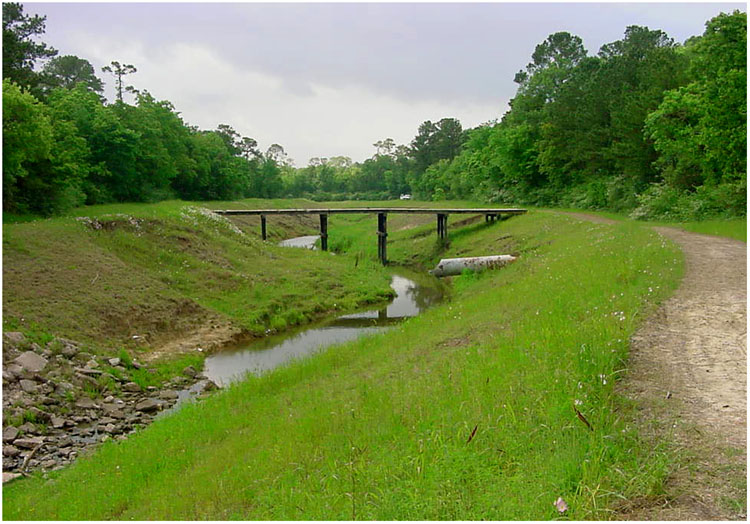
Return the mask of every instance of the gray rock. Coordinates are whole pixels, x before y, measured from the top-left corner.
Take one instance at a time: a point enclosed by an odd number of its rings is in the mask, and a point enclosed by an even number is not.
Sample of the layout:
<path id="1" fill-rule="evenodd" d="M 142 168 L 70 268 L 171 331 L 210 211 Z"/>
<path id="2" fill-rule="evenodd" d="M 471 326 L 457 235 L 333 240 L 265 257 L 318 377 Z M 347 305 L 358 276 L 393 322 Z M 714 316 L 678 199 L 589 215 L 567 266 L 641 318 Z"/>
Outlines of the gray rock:
<path id="1" fill-rule="evenodd" d="M 34 373 L 42 371 L 47 364 L 47 360 L 32 351 L 26 351 L 14 360 L 14 362 L 25 370 Z"/>
<path id="2" fill-rule="evenodd" d="M 176 391 L 172 390 L 164 390 L 159 393 L 159 398 L 166 400 L 172 400 L 178 398 L 178 395 Z"/>
<path id="3" fill-rule="evenodd" d="M 122 386 L 122 390 L 126 392 L 142 392 L 141 387 L 137 384 L 133 382 L 128 382 Z"/>
<path id="4" fill-rule="evenodd" d="M 20 450 L 14 446 L 9 444 L 3 446 L 3 456 L 12 457 L 14 457 L 20 454 Z"/>
<path id="5" fill-rule="evenodd" d="M 92 399 L 88 397 L 82 397 L 76 401 L 75 406 L 82 409 L 93 409 L 98 408 L 98 405 L 94 403 Z"/>
<path id="6" fill-rule="evenodd" d="M 15 473 L 4 471 L 3 474 L 3 478 L 2 480 L 3 484 L 4 484 L 22 476 L 20 473 Z"/>
<path id="7" fill-rule="evenodd" d="M 73 369 L 77 372 L 84 375 L 99 375 L 103 374 L 103 371 L 95 369 L 92 369 L 87 363 L 87 367 L 81 368 L 78 367 Z"/>
<path id="8" fill-rule="evenodd" d="M 114 401 L 115 399 L 112 395 L 108 395 L 110 396 L 105 397 L 103 401 L 106 403 L 110 403 Z"/>
<path id="9" fill-rule="evenodd" d="M 31 422 L 27 422 L 23 424 L 17 428 L 25 433 L 36 433 L 37 429 L 35 425 Z"/>
<path id="10" fill-rule="evenodd" d="M 35 382 L 30 380 L 23 379 L 19 382 L 22 390 L 27 393 L 32 394 L 36 392 L 37 390 L 37 386 Z"/>
<path id="11" fill-rule="evenodd" d="M 85 367 L 88 368 L 98 368 L 99 366 L 99 364 L 96 360 L 92 358 L 86 363 Z"/>
<path id="12" fill-rule="evenodd" d="M 110 423 L 110 424 L 105 425 L 102 429 L 104 432 L 111 434 L 115 432 L 116 428 L 116 426 L 115 425 Z"/>
<path id="13" fill-rule="evenodd" d="M 17 438 L 14 442 L 14 445 L 19 448 L 32 449 L 43 443 L 42 437 L 25 437 L 21 438 Z"/>
<path id="14" fill-rule="evenodd" d="M 3 339 L 5 343 L 13 346 L 17 347 L 24 342 L 25 342 L 26 338 L 21 332 L 5 332 L 3 335 Z"/>
<path id="15" fill-rule="evenodd" d="M 65 423 L 65 419 L 61 417 L 56 416 L 52 416 L 51 419 L 51 423 L 54 428 L 58 429 L 64 427 Z"/>
<path id="16" fill-rule="evenodd" d="M 17 377 L 12 373 L 6 370 L 2 370 L 2 377 L 4 381 L 11 382 L 15 381 Z"/>
<path id="17" fill-rule="evenodd" d="M 78 348 L 74 345 L 70 344 L 65 344 L 62 349 L 61 352 L 62 355 L 67 358 L 71 358 L 75 356 L 78 352 Z"/>
<path id="18" fill-rule="evenodd" d="M 23 369 L 20 365 L 13 363 L 12 363 L 7 366 L 6 371 L 7 371 L 17 377 L 21 377 L 23 374 Z"/>
<path id="19" fill-rule="evenodd" d="M 138 403 L 135 407 L 136 410 L 142 412 L 151 412 L 156 411 L 160 409 L 163 403 L 157 399 L 145 399 Z"/>
<path id="20" fill-rule="evenodd" d="M 33 414 L 33 415 L 37 421 L 48 422 L 51 416 L 48 412 L 42 410 L 36 407 L 29 408 L 29 412 Z"/>
<path id="21" fill-rule="evenodd" d="M 187 376 L 194 378 L 197 374 L 198 372 L 191 366 L 187 366 L 187 367 L 183 369 L 182 373 Z"/>
<path id="22" fill-rule="evenodd" d="M 9 427 L 4 428 L 2 438 L 3 442 L 11 442 L 15 440 L 18 436 L 19 432 L 18 428 L 11 426 L 7 426 Z"/>
<path id="23" fill-rule="evenodd" d="M 121 359 L 119 358 L 112 358 L 108 359 L 109 366 L 115 367 L 119 366 L 121 362 Z"/>
<path id="24" fill-rule="evenodd" d="M 41 463 L 41 467 L 48 470 L 54 468 L 58 465 L 57 461 L 53 459 L 48 459 L 50 460 L 46 460 Z"/>

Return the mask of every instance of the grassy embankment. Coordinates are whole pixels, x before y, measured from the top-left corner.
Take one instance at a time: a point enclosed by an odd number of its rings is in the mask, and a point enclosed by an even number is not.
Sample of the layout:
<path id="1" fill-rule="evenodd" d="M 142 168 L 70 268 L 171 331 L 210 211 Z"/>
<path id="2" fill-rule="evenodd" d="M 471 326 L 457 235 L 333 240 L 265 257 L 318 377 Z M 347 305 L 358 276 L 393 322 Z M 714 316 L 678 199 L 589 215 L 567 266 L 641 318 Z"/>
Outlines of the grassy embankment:
<path id="1" fill-rule="evenodd" d="M 560 516 L 552 504 L 560 496 L 569 504 L 568 519 L 603 518 L 623 499 L 659 497 L 668 465 L 665 453 L 641 442 L 637 429 L 628 425 L 630 406 L 614 394 L 613 385 L 625 372 L 629 338 L 643 316 L 675 287 L 682 272 L 682 257 L 676 248 L 651 231 L 633 224 L 603 225 L 545 213 L 533 213 L 496 224 L 453 228 L 448 256 L 516 252 L 520 260 L 501 271 L 457 277 L 453 299 L 387 332 L 334 348 L 260 378 L 252 378 L 160 420 L 125 442 L 104 444 L 96 453 L 62 472 L 15 482 L 4 489 L 4 519 L 548 519 Z M 423 226 L 401 230 L 391 227 L 390 259 L 409 259 L 435 241 L 433 218 Z M 331 242 L 347 242 L 349 250 L 373 250 L 373 225 L 352 217 L 340 217 L 331 226 Z M 358 234 L 347 241 L 344 221 Z M 437 252 L 422 256 L 425 264 L 433 262 Z M 591 428 L 576 416 L 575 405 Z"/>
<path id="2" fill-rule="evenodd" d="M 261 242 L 259 228 L 249 228 L 243 233 L 226 220 L 204 215 L 185 202 L 164 202 L 157 204 L 126 204 L 80 208 L 67 217 L 3 224 L 3 329 L 24 331 L 33 341 L 46 342 L 53 334 L 88 343 L 95 353 L 117 353 L 122 347 L 142 357 L 163 346 L 188 355 L 171 368 L 197 362 L 202 357 L 194 349 L 244 333 L 259 334 L 308 322 L 333 312 L 384 300 L 391 293 L 388 274 L 374 261 L 363 260 L 356 269 L 352 260 L 319 252 L 312 253 L 274 246 L 277 239 L 315 231 L 315 220 L 288 216 L 275 221 L 267 243 Z M 274 205 L 285 206 L 291 202 L 273 201 Z"/>
<path id="3" fill-rule="evenodd" d="M 594 211 L 588 211 L 572 209 L 568 209 L 564 211 L 576 213 L 586 213 L 616 220 L 635 222 L 644 226 L 658 226 L 671 227 L 697 233 L 731 238 L 745 242 L 747 241 L 747 218 L 718 219 L 698 221 L 678 222 L 652 221 L 634 221 L 624 214 L 610 212 Z"/>

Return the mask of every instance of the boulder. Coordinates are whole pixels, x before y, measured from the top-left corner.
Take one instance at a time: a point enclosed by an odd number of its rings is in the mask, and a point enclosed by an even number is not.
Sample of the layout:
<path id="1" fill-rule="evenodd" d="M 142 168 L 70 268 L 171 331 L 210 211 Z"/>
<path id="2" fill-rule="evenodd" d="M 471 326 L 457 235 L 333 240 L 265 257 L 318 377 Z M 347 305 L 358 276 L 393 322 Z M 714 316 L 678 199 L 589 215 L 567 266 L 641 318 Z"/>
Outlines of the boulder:
<path id="1" fill-rule="evenodd" d="M 56 416 L 52 416 L 51 419 L 51 423 L 53 427 L 54 428 L 58 429 L 64 427 L 65 423 L 65 419 L 61 417 Z"/>
<path id="2" fill-rule="evenodd" d="M 26 351 L 16 358 L 13 362 L 25 370 L 34 373 L 42 371 L 47 364 L 47 360 L 39 355 L 32 351 Z"/>
<path id="3" fill-rule="evenodd" d="M 17 428 L 27 434 L 30 433 L 36 433 L 37 429 L 35 425 L 31 422 L 27 422 L 23 424 Z"/>
<path id="4" fill-rule="evenodd" d="M 23 333 L 19 332 L 4 332 L 3 337 L 4 343 L 12 346 L 17 347 L 24 342 L 26 338 Z"/>
<path id="5" fill-rule="evenodd" d="M 145 399 L 136 404 L 135 409 L 142 412 L 152 412 L 156 411 L 160 409 L 163 403 L 157 399 Z"/>
<path id="6" fill-rule="evenodd" d="M 12 442 L 18 437 L 19 433 L 19 429 L 13 426 L 9 426 L 4 428 L 2 438 L 3 442 Z"/>
<path id="7" fill-rule="evenodd" d="M 193 378 L 199 373 L 191 366 L 187 366 L 187 367 L 183 369 L 182 373 L 187 376 Z"/>
<path id="8" fill-rule="evenodd" d="M 94 409 L 98 407 L 91 398 L 87 397 L 82 397 L 76 401 L 75 406 L 82 409 Z"/>
<path id="9" fill-rule="evenodd" d="M 3 474 L 3 481 L 2 479 L 3 484 L 4 484 L 22 476 L 20 473 L 15 473 L 4 471 Z"/>
<path id="10" fill-rule="evenodd" d="M 44 443 L 42 437 L 21 437 L 23 438 L 18 438 L 14 441 L 14 445 L 19 448 L 32 449 Z"/>
<path id="11" fill-rule="evenodd" d="M 115 367 L 119 366 L 121 362 L 121 359 L 119 358 L 112 358 L 108 359 L 109 366 Z"/>
<path id="12" fill-rule="evenodd" d="M 176 391 L 172 390 L 164 390 L 159 393 L 159 397 L 160 399 L 169 400 L 177 399 L 178 398 L 178 394 Z"/>
<path id="13" fill-rule="evenodd" d="M 22 390 L 27 393 L 32 394 L 36 392 L 37 390 L 37 386 L 35 382 L 31 380 L 22 379 L 19 383 Z"/>
<path id="14" fill-rule="evenodd" d="M 14 363 L 10 363 L 6 368 L 6 371 L 12 374 L 17 377 L 21 377 L 23 374 L 23 368 L 19 365 Z"/>
<path id="15" fill-rule="evenodd" d="M 141 387 L 137 384 L 133 382 L 128 382 L 122 386 L 122 390 L 126 392 L 141 392 Z"/>
<path id="16" fill-rule="evenodd" d="M 3 446 L 3 456 L 10 457 L 14 457 L 20 454 L 20 450 L 16 447 L 12 445 L 8 444 L 8 445 Z"/>
<path id="17" fill-rule="evenodd" d="M 61 352 L 62 355 L 67 358 L 71 358 L 75 356 L 78 352 L 78 348 L 76 346 L 68 344 L 65 344 L 62 349 Z"/>

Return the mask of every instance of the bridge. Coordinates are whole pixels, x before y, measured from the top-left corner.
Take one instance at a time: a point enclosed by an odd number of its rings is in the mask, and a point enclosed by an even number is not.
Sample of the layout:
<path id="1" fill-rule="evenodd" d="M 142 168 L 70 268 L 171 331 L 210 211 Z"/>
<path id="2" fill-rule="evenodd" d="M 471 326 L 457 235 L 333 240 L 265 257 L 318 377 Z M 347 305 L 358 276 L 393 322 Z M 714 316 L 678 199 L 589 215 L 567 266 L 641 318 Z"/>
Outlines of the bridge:
<path id="1" fill-rule="evenodd" d="M 245 215 L 259 215 L 261 220 L 261 236 L 265 241 L 267 232 L 266 217 L 270 215 L 306 215 L 319 214 L 320 226 L 321 249 L 325 251 L 328 249 L 328 214 L 378 214 L 378 227 L 377 231 L 378 243 L 378 258 L 385 265 L 387 261 L 386 249 L 387 229 L 387 217 L 388 213 L 417 214 L 435 214 L 437 218 L 437 233 L 439 241 L 445 241 L 448 236 L 448 215 L 453 214 L 483 214 L 487 222 L 495 221 L 499 218 L 526 213 L 527 209 L 505 208 L 443 208 L 383 207 L 376 208 L 368 207 L 358 208 L 319 208 L 297 209 L 261 209 L 213 210 L 217 214 L 226 216 Z"/>

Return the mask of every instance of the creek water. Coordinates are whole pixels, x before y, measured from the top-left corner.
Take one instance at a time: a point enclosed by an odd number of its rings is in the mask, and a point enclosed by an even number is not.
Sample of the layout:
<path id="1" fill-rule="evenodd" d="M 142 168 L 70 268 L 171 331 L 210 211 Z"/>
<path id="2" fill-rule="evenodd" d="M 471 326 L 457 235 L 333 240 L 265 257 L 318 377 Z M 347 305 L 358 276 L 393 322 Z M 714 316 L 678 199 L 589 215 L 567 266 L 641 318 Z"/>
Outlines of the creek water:
<path id="1" fill-rule="evenodd" d="M 391 302 L 379 308 L 345 314 L 318 324 L 253 341 L 224 349 L 207 357 L 202 372 L 206 378 L 223 387 L 250 374 L 260 375 L 293 360 L 306 357 L 322 350 L 331 345 L 356 339 L 367 334 L 381 332 L 409 317 L 413 317 L 443 299 L 445 287 L 436 278 L 423 275 L 408 275 L 403 271 L 395 270 L 392 274 L 391 286 L 396 296 Z M 279 245 L 312 249 L 319 236 L 307 236 L 285 240 Z M 178 392 L 180 403 L 201 392 L 203 383 L 198 383 L 189 389 Z"/>

